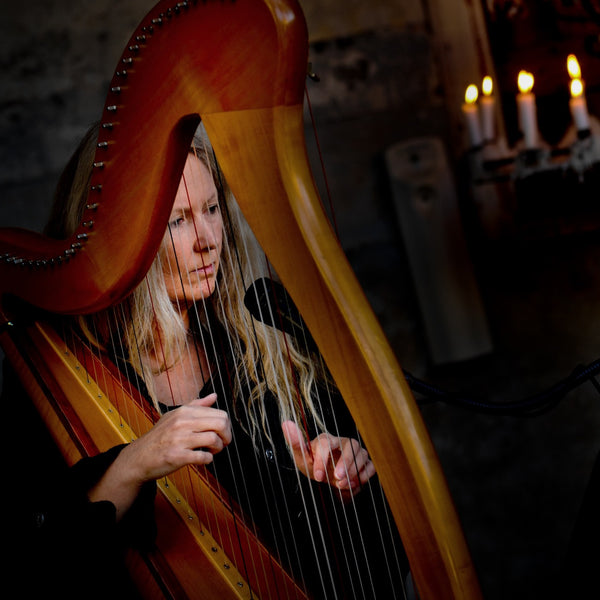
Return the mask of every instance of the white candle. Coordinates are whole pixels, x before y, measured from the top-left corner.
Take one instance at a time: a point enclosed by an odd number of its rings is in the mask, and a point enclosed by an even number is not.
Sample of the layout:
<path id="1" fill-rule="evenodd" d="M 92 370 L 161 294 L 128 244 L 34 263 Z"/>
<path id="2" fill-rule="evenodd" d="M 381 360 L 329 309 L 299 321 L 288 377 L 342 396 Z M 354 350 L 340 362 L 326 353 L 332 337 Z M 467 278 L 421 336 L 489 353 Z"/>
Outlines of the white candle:
<path id="1" fill-rule="evenodd" d="M 529 149 L 538 147 L 538 136 L 537 119 L 535 95 L 531 92 L 534 80 L 532 75 L 524 71 L 520 71 L 518 78 L 518 84 L 520 92 L 517 96 L 517 101 L 519 128 L 523 135 L 525 148 Z"/>
<path id="2" fill-rule="evenodd" d="M 583 82 L 579 79 L 572 79 L 570 88 L 571 94 L 569 105 L 574 124 L 577 130 L 580 131 L 588 130 L 590 128 L 590 124 L 586 100 L 583 94 Z"/>
<path id="3" fill-rule="evenodd" d="M 482 89 L 483 95 L 480 100 L 481 109 L 482 131 L 483 139 L 488 142 L 495 140 L 495 100 L 492 94 L 493 88 L 492 79 L 488 76 L 483 78 Z"/>
<path id="4" fill-rule="evenodd" d="M 482 145 L 483 140 L 480 121 L 479 110 L 477 103 L 478 92 L 476 86 L 472 84 L 467 87 L 465 95 L 465 102 L 462 107 L 462 109 L 467 127 L 469 140 L 471 147 L 477 147 Z"/>
<path id="5" fill-rule="evenodd" d="M 571 54 L 567 58 L 567 70 L 571 78 L 570 91 L 571 97 L 569 103 L 570 110 L 575 127 L 579 131 L 584 131 L 590 129 L 590 124 L 586 100 L 584 94 L 584 84 L 581 78 L 581 71 L 579 63 L 575 55 Z"/>

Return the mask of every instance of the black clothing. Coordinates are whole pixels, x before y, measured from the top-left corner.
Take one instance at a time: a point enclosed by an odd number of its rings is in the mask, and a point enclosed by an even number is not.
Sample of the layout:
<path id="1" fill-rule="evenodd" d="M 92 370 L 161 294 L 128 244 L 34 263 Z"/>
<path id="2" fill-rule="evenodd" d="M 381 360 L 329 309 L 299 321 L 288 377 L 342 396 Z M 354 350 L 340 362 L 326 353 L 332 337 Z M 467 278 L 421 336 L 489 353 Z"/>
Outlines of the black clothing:
<path id="1" fill-rule="evenodd" d="M 288 450 L 282 430 L 277 398 L 270 392 L 265 397 L 267 435 L 262 431 L 253 438 L 245 401 L 249 393 L 247 382 L 241 381 L 239 401 L 234 402 L 232 377 L 240 377 L 230 345 L 217 319 L 208 314 L 214 348 L 206 350 L 214 372 L 198 396 L 204 397 L 214 390 L 218 395 L 217 406 L 231 415 L 233 442 L 215 457 L 209 468 L 230 495 L 230 500 L 250 517 L 264 541 L 290 570 L 297 581 L 303 581 L 316 598 L 387 598 L 402 597 L 401 573 L 392 570 L 399 561 L 403 574 L 408 572 L 405 556 L 376 478 L 371 480 L 345 509 L 336 491 L 327 484 L 319 484 L 298 473 Z M 43 572 L 39 582 L 50 581 L 52 591 L 62 583 L 70 583 L 75 596 L 116 598 L 115 589 L 125 589 L 128 597 L 136 597 L 129 588 L 114 587 L 111 579 L 99 579 L 98 574 L 117 573 L 122 577 L 121 558 L 125 546 L 151 547 L 155 530 L 151 523 L 152 502 L 155 486 L 147 487 L 122 521 L 116 525 L 114 506 L 107 502 L 89 503 L 85 494 L 106 470 L 121 448 L 84 461 L 67 470 L 59 456 L 45 450 L 41 466 L 38 449 L 52 445 L 42 425 L 39 432 L 31 433 L 28 456 L 18 464 L 34 467 L 26 473 L 30 486 L 19 523 L 22 543 L 16 560 L 30 573 L 33 564 Z M 335 435 L 359 439 L 344 405 L 333 398 L 333 408 L 324 410 L 322 416 L 328 431 Z M 129 381 L 149 399 L 144 383 L 132 371 L 125 359 L 112 356 Z M 9 377 L 4 400 L 14 406 L 22 393 Z M 34 409 L 32 415 L 22 416 L 22 422 L 40 422 Z M 307 421 L 309 439 L 317 435 L 316 427 Z M 392 539 L 382 543 L 379 538 L 380 529 Z M 202 327 L 197 323 L 192 326 L 198 336 Z M 371 573 L 365 579 L 367 562 Z M 70 597 L 60 588 L 60 597 Z M 13 447 L 22 447 L 16 439 Z M 62 484 L 57 485 L 57 472 Z"/>
<path id="2" fill-rule="evenodd" d="M 200 392 L 199 398 L 217 392 L 217 407 L 230 414 L 232 426 L 232 443 L 214 457 L 209 469 L 231 496 L 232 502 L 242 508 L 258 529 L 263 540 L 298 581 L 303 581 L 315 598 L 395 598 L 394 593 L 402 597 L 400 579 L 409 571 L 406 558 L 391 517 L 375 476 L 345 509 L 338 494 L 329 484 L 314 482 L 298 472 L 288 449 L 282 429 L 278 400 L 270 390 L 265 393 L 266 432 L 260 431 L 253 440 L 245 399 L 251 394 L 245 385 L 238 400 L 234 402 L 231 373 L 240 378 L 229 342 L 217 319 L 208 311 L 207 317 L 214 346 L 208 357 L 214 368 L 211 377 Z M 329 432 L 335 435 L 359 439 L 359 435 L 345 406 L 339 397 L 327 397 L 327 392 L 320 390 L 328 400 L 322 404 L 321 416 Z M 307 418 L 308 438 L 313 439 L 319 433 L 313 423 Z M 381 526 L 387 542 L 380 541 Z"/>
<path id="3" fill-rule="evenodd" d="M 9 407 L 10 423 L 3 436 L 5 463 L 5 499 L 11 499 L 10 506 L 4 510 L 5 520 L 3 540 L 7 558 L 3 562 L 6 581 L 14 582 L 15 592 L 21 598 L 49 597 L 99 599 L 137 598 L 136 592 L 131 585 L 122 560 L 126 547 L 151 548 L 155 534 L 155 525 L 153 517 L 154 483 L 144 486 L 134 505 L 120 522 L 116 524 L 116 509 L 111 502 L 90 502 L 86 494 L 101 477 L 123 447 L 119 446 L 95 457 L 83 459 L 72 467 L 68 468 L 45 426 L 14 373 L 5 360 L 2 395 L 3 407 Z"/>

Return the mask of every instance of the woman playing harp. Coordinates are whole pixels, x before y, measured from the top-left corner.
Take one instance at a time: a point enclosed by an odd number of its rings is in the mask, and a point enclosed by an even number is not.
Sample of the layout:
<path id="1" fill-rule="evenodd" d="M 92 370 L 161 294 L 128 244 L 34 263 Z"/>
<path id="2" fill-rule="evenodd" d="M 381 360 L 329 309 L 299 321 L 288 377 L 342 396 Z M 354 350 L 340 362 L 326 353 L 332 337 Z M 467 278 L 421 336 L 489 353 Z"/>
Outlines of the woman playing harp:
<path id="1" fill-rule="evenodd" d="M 280 304 L 290 301 L 274 281 L 253 285 L 268 269 L 215 162 L 205 137 L 197 136 L 187 159 L 163 241 L 146 279 L 119 305 L 77 320 L 77 328 L 91 346 L 111 359 L 163 416 L 149 432 L 120 450 L 98 481 L 87 491 L 90 501 L 108 501 L 115 505 L 117 522 L 127 513 L 148 481 L 159 479 L 187 464 L 206 465 L 251 520 L 281 561 L 314 597 L 393 597 L 405 570 L 403 551 L 393 533 L 374 536 L 374 524 L 388 519 L 373 512 L 386 509 L 377 489 L 363 490 L 376 471 L 335 397 L 336 393 L 317 352 L 300 326 L 291 329 L 285 324 L 299 321 L 293 306 L 274 306 L 264 300 L 274 288 Z M 91 171 L 98 129 L 91 130 L 85 138 L 60 181 L 47 233 L 53 237 L 66 238 L 80 221 Z M 283 326 L 264 325 L 270 320 Z"/>
<path id="2" fill-rule="evenodd" d="M 45 323 L 31 322 L 31 312 L 14 319 L 11 294 L 36 307 L 61 314 L 91 314 L 126 298 L 150 268 L 164 232 L 195 128 L 201 116 L 226 178 L 253 231 L 302 313 L 320 351 L 317 355 L 285 293 L 273 283 L 253 283 L 263 272 L 243 280 L 252 293 L 239 292 L 237 303 L 226 302 L 225 266 L 230 259 L 224 251 L 219 258 L 217 285 L 207 301 L 193 304 L 198 313 L 174 340 L 200 339 L 203 352 L 181 360 L 197 370 L 192 392 L 178 391 L 168 373 L 189 343 L 163 344 L 163 310 L 171 301 L 152 307 L 149 330 L 132 342 L 131 315 L 144 305 L 118 304 L 123 313 L 86 319 L 76 324 L 87 344 L 119 365 L 120 377 L 102 363 L 111 385 L 133 390 L 135 417 L 146 418 L 136 407 L 158 401 L 165 382 L 173 399 L 162 404 L 178 404 L 196 395 L 210 371 L 218 406 L 203 397 L 168 413 L 161 422 L 175 422 L 190 413 L 225 411 L 230 419 L 203 431 L 204 455 L 193 449 L 196 461 L 214 457 L 210 467 L 226 487 L 225 499 L 246 511 L 299 581 L 330 597 L 370 597 L 374 582 L 402 595 L 401 576 L 391 572 L 399 546 L 377 539 L 380 531 L 400 531 L 419 590 L 425 598 L 480 598 L 477 581 L 435 453 L 400 370 L 324 216 L 306 159 L 302 110 L 307 58 L 307 31 L 296 0 L 238 0 L 232 3 L 161 0 L 136 29 L 113 77 L 103 115 L 96 156 L 92 175 L 84 217 L 73 236 L 59 242 L 24 231 L 0 231 L 0 292 L 2 296 L 0 338 L 38 410 L 59 409 L 48 416 L 72 454 L 102 450 L 122 441 L 122 422 L 114 422 L 112 406 L 97 400 L 101 388 L 80 375 L 89 372 L 76 353 L 95 366 L 100 362 L 75 339 L 68 348 Z M 241 297 L 264 330 L 256 339 L 228 326 L 240 324 L 230 306 L 242 307 Z M 362 435 L 342 423 L 344 411 L 338 409 L 319 355 L 323 357 Z M 92 428 L 100 441 L 69 438 L 60 417 L 72 415 L 87 434 Z M 271 367 L 261 340 L 284 337 L 275 355 L 286 360 Z M 244 470 L 220 466 L 243 440 Z M 332 443 L 327 481 L 320 481 L 319 450 Z M 251 546 L 258 551 L 236 557 L 235 565 L 260 554 L 263 572 L 273 575 L 262 546 Z M 356 488 L 351 482 L 356 453 L 358 481 L 369 478 L 371 454 L 378 474 Z M 239 232 L 224 218 L 223 249 Z M 164 510 L 168 494 L 161 478 L 155 509 Z M 340 461 L 348 471 L 348 488 L 333 474 Z M 381 480 L 393 515 L 388 521 L 377 481 Z M 299 499 L 302 511 L 282 511 L 278 500 L 285 497 L 288 509 Z M 260 580 L 263 597 L 273 596 L 271 579 Z M 55 406 L 51 392 L 64 393 L 64 404 Z M 250 501 L 267 490 L 273 502 Z M 313 400 L 315 391 L 325 390 L 326 404 Z M 212 268 L 195 264 L 194 272 L 207 276 Z M 120 523 L 136 514 L 139 496 Z M 176 524 L 166 509 L 158 523 Z M 282 312 L 264 308 L 270 296 Z M 248 362 L 242 357 L 255 358 L 248 372 L 238 367 Z M 276 493 L 293 480 L 292 493 Z M 271 383 L 284 381 L 285 396 Z M 304 525 L 323 515 L 318 528 Z M 226 578 L 229 592 L 241 583 Z M 183 554 L 175 552 L 178 561 L 190 565 Z M 232 428 L 232 442 L 226 446 L 228 426 Z M 364 439 L 369 455 L 354 440 Z M 241 541 L 233 535 L 228 551 Z M 102 491 L 105 482 L 85 490 Z M 381 577 L 366 566 L 384 570 Z M 352 463 L 343 458 L 352 450 Z M 185 467 L 186 477 L 197 470 Z"/>

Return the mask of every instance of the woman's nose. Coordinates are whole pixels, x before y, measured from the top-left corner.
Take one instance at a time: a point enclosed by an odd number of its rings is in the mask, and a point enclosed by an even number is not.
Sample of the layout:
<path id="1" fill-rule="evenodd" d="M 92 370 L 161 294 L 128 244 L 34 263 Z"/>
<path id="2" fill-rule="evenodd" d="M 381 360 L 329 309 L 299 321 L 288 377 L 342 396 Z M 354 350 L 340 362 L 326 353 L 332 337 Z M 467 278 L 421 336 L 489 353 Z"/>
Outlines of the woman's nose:
<path id="1" fill-rule="evenodd" d="M 195 219 L 195 238 L 193 248 L 195 252 L 205 252 L 211 250 L 215 243 L 215 234 L 213 230 L 213 227 L 203 215 Z"/>

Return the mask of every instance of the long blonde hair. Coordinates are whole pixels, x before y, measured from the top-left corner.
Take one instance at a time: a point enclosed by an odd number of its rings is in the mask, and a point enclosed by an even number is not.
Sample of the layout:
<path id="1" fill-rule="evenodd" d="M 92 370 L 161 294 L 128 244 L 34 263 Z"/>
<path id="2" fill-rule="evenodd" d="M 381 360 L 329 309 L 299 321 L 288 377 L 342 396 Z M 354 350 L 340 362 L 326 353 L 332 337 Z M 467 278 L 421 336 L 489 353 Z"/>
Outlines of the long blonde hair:
<path id="1" fill-rule="evenodd" d="M 230 349 L 235 362 L 234 402 L 240 402 L 242 388 L 251 390 L 245 406 L 253 436 L 266 428 L 265 396 L 268 390 L 278 399 L 281 421 L 291 419 L 299 421 L 309 414 L 315 427 L 323 430 L 322 418 L 314 400 L 317 381 L 325 377 L 325 368 L 297 342 L 275 328 L 256 322 L 244 305 L 242 298 L 249 285 L 258 278 L 271 274 L 265 257 L 258 245 L 219 169 L 203 129 L 199 128 L 191 149 L 210 171 L 218 192 L 224 223 L 224 241 L 216 291 L 205 302 L 210 303 L 231 344 Z M 158 408 L 158 403 L 153 384 L 153 375 L 168 369 L 181 359 L 189 340 L 189 333 L 167 293 L 161 262 L 164 251 L 162 246 L 145 278 L 123 302 L 100 313 L 79 318 L 80 327 L 89 341 L 102 350 L 112 348 L 111 352 L 127 362 L 145 383 L 150 396 Z M 67 237 L 79 224 L 87 197 L 98 130 L 96 125 L 86 134 L 60 179 L 46 233 L 54 237 Z M 162 359 L 158 367 L 150 368 L 146 358 L 156 346 L 159 337 Z M 198 319 L 202 321 L 202 309 L 198 307 Z"/>

